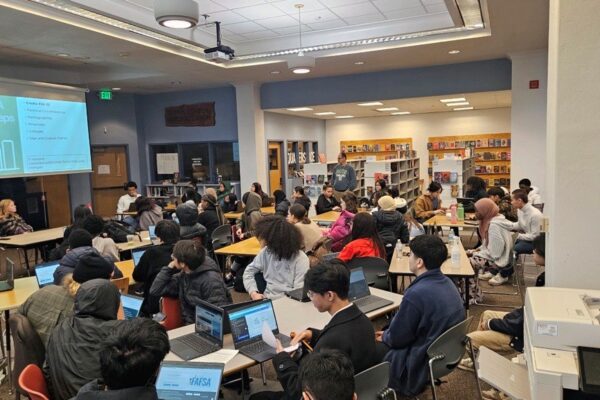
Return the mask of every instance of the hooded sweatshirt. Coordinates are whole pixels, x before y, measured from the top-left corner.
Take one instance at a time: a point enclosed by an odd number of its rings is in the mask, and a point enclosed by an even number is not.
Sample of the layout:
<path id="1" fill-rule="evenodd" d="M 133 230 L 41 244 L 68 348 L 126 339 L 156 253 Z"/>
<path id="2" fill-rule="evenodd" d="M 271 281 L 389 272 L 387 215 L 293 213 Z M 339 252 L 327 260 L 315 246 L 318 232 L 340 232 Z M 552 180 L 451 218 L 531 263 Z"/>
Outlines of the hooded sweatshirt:
<path id="1" fill-rule="evenodd" d="M 57 326 L 50 336 L 47 348 L 45 371 L 55 399 L 64 400 L 72 398 L 82 386 L 95 379 L 101 378 L 99 355 L 102 343 L 121 322 L 117 320 L 117 313 L 120 303 L 120 292 L 110 281 L 102 279 L 93 279 L 82 284 L 75 297 L 75 312 L 73 316 L 65 319 Z"/>
<path id="2" fill-rule="evenodd" d="M 217 191 L 217 202 L 222 204 L 223 206 L 224 200 L 224 198 L 231 193 L 231 182 L 227 181 L 223 181 L 222 183 L 224 186 L 225 191 Z"/>
<path id="3" fill-rule="evenodd" d="M 513 223 L 507 220 L 504 215 L 499 214 L 491 219 L 488 231 L 488 240 L 482 239 L 482 243 L 476 255 L 492 262 L 499 267 L 505 267 L 509 265 L 511 261 L 512 239 L 511 228 L 512 230 Z"/>
<path id="4" fill-rule="evenodd" d="M 93 252 L 100 254 L 96 249 L 90 246 L 82 246 L 68 251 L 60 261 L 59 267 L 54 271 L 53 276 L 55 285 L 60 285 L 64 277 L 68 274 L 73 272 L 80 258 L 83 256 Z M 114 266 L 114 272 L 113 278 L 122 278 L 123 274 L 116 265 L 114 265 L 112 259 L 108 257 L 103 257 Z"/>
<path id="5" fill-rule="evenodd" d="M 162 209 L 159 205 L 154 205 L 151 209 L 142 213 L 139 218 L 139 226 L 140 230 L 148 230 L 149 226 L 156 224 L 163 219 Z"/>
<path id="6" fill-rule="evenodd" d="M 98 380 L 94 380 L 81 388 L 74 400 L 120 400 L 124 399 L 147 400 L 159 400 L 155 385 L 140 386 L 121 389 L 110 390 L 105 388 L 105 385 L 100 384 Z"/>
<path id="7" fill-rule="evenodd" d="M 179 221 L 180 227 L 180 235 L 181 239 L 193 239 L 191 238 L 202 236 L 206 234 L 207 230 L 202 224 L 198 223 L 198 217 L 199 217 L 197 209 L 195 206 L 190 206 L 186 204 L 181 204 L 176 209 L 176 215 Z"/>
<path id="8" fill-rule="evenodd" d="M 528 203 L 532 205 L 543 204 L 541 197 L 539 188 L 538 188 L 534 186 L 530 186 L 531 189 L 528 194 Z"/>
<path id="9" fill-rule="evenodd" d="M 339 192 L 350 191 L 355 189 L 356 185 L 356 174 L 354 168 L 348 164 L 337 164 L 334 168 L 332 172 L 332 185 L 334 189 Z"/>

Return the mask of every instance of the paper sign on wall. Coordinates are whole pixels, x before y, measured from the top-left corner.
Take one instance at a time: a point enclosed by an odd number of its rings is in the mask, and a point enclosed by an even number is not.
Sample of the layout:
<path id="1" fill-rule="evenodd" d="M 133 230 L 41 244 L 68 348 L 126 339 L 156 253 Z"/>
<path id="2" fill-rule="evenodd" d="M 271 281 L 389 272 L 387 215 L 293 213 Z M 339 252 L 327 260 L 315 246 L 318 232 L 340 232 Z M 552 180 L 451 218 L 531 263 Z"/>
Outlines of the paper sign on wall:
<path id="1" fill-rule="evenodd" d="M 110 173 L 110 165 L 98 165 L 98 175 L 109 175 Z"/>
<path id="2" fill-rule="evenodd" d="M 157 174 L 172 174 L 176 172 L 179 172 L 179 168 L 178 153 L 157 153 L 156 156 Z"/>

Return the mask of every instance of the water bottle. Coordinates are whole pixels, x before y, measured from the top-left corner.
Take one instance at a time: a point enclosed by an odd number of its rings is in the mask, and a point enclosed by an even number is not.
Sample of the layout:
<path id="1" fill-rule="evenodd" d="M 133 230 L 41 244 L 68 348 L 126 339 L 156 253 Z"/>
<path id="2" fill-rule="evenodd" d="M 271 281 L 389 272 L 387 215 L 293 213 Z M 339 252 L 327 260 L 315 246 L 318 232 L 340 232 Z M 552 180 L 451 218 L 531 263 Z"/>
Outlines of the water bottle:
<path id="1" fill-rule="evenodd" d="M 401 259 L 402 255 L 402 244 L 400 239 L 398 239 L 396 245 L 395 252 L 396 250 L 396 257 L 399 261 Z"/>
<path id="2" fill-rule="evenodd" d="M 455 238 L 454 231 L 451 229 L 449 233 L 448 240 L 448 244 L 449 242 L 450 246 L 453 246 L 455 242 L 454 240 Z"/>
<path id="3" fill-rule="evenodd" d="M 451 212 L 450 221 L 453 224 L 457 224 L 458 221 L 457 216 L 457 207 L 455 203 L 450 206 L 450 214 Z"/>
<path id="4" fill-rule="evenodd" d="M 451 251 L 451 258 L 452 266 L 455 268 L 460 268 L 460 247 L 459 240 L 460 242 L 460 237 L 456 237 L 452 242 Z"/>
<path id="5" fill-rule="evenodd" d="M 465 217 L 464 207 L 462 203 L 460 203 L 458 204 L 457 215 L 459 220 L 464 221 Z"/>

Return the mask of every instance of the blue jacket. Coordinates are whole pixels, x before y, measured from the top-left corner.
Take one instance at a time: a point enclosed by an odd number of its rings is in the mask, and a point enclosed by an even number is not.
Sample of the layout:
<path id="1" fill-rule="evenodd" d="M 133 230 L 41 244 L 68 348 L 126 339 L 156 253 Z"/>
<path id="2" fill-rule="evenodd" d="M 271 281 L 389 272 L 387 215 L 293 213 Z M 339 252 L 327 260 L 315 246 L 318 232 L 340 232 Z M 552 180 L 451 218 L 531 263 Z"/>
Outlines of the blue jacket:
<path id="1" fill-rule="evenodd" d="M 389 386 L 405 396 L 415 396 L 422 392 L 429 381 L 427 349 L 439 336 L 449 328 L 465 319 L 465 314 L 462 301 L 457 289 L 453 282 L 438 269 L 434 269 L 426 272 L 416 278 L 406 291 L 402 300 L 399 310 L 394 317 L 389 327 L 383 334 L 383 342 L 391 348 L 386 355 L 385 360 L 391 362 Z"/>

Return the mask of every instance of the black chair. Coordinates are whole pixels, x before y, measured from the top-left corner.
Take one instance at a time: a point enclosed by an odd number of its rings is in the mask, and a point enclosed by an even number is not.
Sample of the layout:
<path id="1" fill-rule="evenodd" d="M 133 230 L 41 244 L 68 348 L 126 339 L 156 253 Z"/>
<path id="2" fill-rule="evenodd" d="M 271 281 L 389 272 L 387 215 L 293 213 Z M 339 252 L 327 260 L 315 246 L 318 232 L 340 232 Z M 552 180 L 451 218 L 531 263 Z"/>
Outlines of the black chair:
<path id="1" fill-rule="evenodd" d="M 38 334 L 33 327 L 27 317 L 18 313 L 13 313 L 9 319 L 9 323 L 14 344 L 14 366 L 12 376 L 19 377 L 27 365 L 34 364 L 42 368 L 45 360 L 45 348 Z M 18 384 L 18 379 L 12 380 L 16 390 L 16 396 L 18 400 L 21 394 L 28 396 L 27 392 Z"/>
<path id="2" fill-rule="evenodd" d="M 350 269 L 362 267 L 369 286 L 384 290 L 391 291 L 388 271 L 389 269 L 389 265 L 386 260 L 376 257 L 363 257 L 350 260 L 347 264 Z"/>
<path id="3" fill-rule="evenodd" d="M 396 399 L 394 390 L 388 388 L 390 362 L 384 362 L 374 366 L 355 375 L 355 391 L 359 400 L 381 400 Z"/>
<path id="4" fill-rule="evenodd" d="M 231 225 L 225 224 L 216 228 L 213 232 L 211 237 L 212 249 L 213 257 L 219 266 L 224 273 L 225 267 L 224 257 L 217 257 L 214 251 L 229 245 L 233 243 L 233 238 Z"/>

